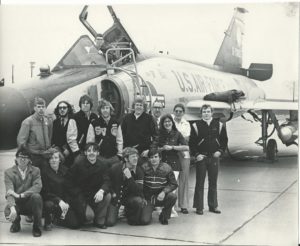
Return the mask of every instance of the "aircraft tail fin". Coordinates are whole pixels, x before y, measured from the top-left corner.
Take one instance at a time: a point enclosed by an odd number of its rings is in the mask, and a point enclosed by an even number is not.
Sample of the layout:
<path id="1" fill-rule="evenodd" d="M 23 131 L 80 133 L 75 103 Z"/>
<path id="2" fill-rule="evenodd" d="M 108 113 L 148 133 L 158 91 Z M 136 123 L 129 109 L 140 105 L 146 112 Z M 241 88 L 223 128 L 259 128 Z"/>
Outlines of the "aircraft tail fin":
<path id="1" fill-rule="evenodd" d="M 236 7 L 234 13 L 228 28 L 225 33 L 225 36 L 222 43 L 214 63 L 214 65 L 222 66 L 224 71 L 234 73 L 240 73 L 240 69 L 242 66 L 242 42 L 244 31 L 244 14 L 248 12 L 245 8 Z"/>

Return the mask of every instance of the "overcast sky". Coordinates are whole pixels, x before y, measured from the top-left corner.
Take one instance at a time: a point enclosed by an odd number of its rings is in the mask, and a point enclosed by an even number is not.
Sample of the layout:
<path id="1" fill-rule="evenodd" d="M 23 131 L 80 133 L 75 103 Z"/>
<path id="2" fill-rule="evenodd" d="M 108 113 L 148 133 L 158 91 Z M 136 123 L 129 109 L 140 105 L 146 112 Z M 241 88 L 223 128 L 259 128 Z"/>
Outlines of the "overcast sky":
<path id="1" fill-rule="evenodd" d="M 274 72 L 271 80 L 263 82 L 262 86 L 267 90 L 267 97 L 291 99 L 292 95 L 292 85 L 289 85 L 290 81 L 298 81 L 299 37 L 299 15 L 298 4 L 279 3 L 233 4 L 172 4 L 138 5 L 134 4 L 126 5 L 114 5 L 115 10 L 121 21 L 140 50 L 155 52 L 162 50 L 167 51 L 172 55 L 211 64 L 213 63 L 233 13 L 233 9 L 237 6 L 246 8 L 249 12 L 245 15 L 244 58 L 244 67 L 248 67 L 251 62 L 274 63 Z M 78 17 L 84 5 L 0 5 L 0 35 L 1 39 L 0 46 L 0 79 L 4 76 L 8 85 L 11 81 L 11 67 L 14 63 L 15 71 L 15 83 L 22 83 L 30 78 L 30 61 L 36 61 L 35 76 L 39 71 L 39 65 L 48 64 L 53 67 L 80 35 L 89 33 L 80 22 Z M 89 20 L 98 32 L 103 32 L 111 23 L 107 10 L 104 5 L 90 5 L 89 10 Z"/>

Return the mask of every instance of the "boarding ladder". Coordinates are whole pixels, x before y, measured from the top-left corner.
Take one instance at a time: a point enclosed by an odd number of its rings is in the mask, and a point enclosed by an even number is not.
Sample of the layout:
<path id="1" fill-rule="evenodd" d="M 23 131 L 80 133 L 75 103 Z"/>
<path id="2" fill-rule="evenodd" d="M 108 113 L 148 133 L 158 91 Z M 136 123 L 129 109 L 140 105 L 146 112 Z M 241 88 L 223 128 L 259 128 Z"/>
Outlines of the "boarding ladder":
<path id="1" fill-rule="evenodd" d="M 108 76 L 112 75 L 111 70 L 118 70 L 122 71 L 128 75 L 131 79 L 133 84 L 134 92 L 134 100 L 139 96 L 143 97 L 150 108 L 152 104 L 152 94 L 151 90 L 149 86 L 143 78 L 138 73 L 135 57 L 135 54 L 132 48 L 119 47 L 125 45 L 128 47 L 130 47 L 130 44 L 126 42 L 119 42 L 115 44 L 118 47 L 109 48 L 106 52 L 105 59 L 106 57 L 107 71 Z M 134 70 L 127 69 L 121 66 L 130 63 L 132 63 Z"/>

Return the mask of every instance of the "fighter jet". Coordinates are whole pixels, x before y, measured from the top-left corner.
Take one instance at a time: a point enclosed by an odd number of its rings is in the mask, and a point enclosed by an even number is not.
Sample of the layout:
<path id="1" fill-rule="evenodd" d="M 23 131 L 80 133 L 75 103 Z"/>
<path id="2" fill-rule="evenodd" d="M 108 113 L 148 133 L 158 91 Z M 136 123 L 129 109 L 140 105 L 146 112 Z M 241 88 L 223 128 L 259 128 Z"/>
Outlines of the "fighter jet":
<path id="1" fill-rule="evenodd" d="M 298 103 L 283 101 L 267 101 L 265 92 L 252 80 L 264 81 L 271 78 L 273 71 L 273 64 L 252 63 L 248 69 L 242 68 L 242 47 L 244 31 L 244 15 L 248 13 L 246 9 L 238 7 L 234 9 L 234 14 L 226 31 L 225 36 L 213 65 L 182 59 L 175 57 L 142 53 L 130 37 L 111 6 L 107 6 L 113 20 L 113 25 L 103 33 L 98 33 L 88 22 L 88 6 L 85 6 L 79 16 L 81 22 L 93 36 L 94 41 L 87 35 L 81 36 L 51 71 L 48 67 L 42 67 L 38 78 L 30 83 L 8 87 L 0 86 L 0 149 L 6 149 L 16 147 L 16 137 L 23 119 L 32 113 L 31 103 L 34 97 L 40 96 L 46 99 L 48 105 L 47 110 L 49 114 L 53 114 L 54 109 L 60 100 L 68 100 L 74 107 L 74 111 L 78 110 L 79 97 L 88 93 L 96 104 L 101 97 L 110 101 L 115 109 L 116 118 L 120 119 L 130 111 L 130 106 L 137 96 L 143 96 L 150 107 L 155 100 L 161 101 L 165 107 L 165 112 L 171 112 L 174 105 L 179 102 L 185 103 L 187 109 L 185 117 L 191 122 L 201 119 L 200 109 L 203 104 L 210 104 L 214 109 L 214 117 L 218 117 L 225 122 L 248 113 L 257 121 L 261 122 L 262 133 L 256 143 L 262 147 L 268 159 L 275 160 L 277 153 L 277 145 L 275 140 L 270 138 L 276 130 L 279 137 L 283 143 L 287 145 L 296 144 L 298 128 Z M 275 111 L 288 111 L 290 116 L 284 124 L 279 125 Z M 268 126 L 273 124 L 274 128 L 270 135 L 268 132 Z"/>

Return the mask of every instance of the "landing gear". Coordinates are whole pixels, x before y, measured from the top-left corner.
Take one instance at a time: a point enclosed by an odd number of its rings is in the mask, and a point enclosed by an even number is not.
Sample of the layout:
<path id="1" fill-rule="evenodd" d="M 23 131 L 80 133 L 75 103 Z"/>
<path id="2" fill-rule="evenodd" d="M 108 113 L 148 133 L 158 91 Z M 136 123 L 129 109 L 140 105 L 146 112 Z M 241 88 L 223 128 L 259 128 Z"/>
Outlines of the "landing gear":
<path id="1" fill-rule="evenodd" d="M 257 116 L 253 119 L 258 120 L 261 122 L 262 135 L 255 143 L 263 147 L 263 152 L 264 152 L 266 156 L 266 160 L 273 162 L 276 160 L 277 156 L 278 149 L 277 148 L 277 144 L 275 139 L 269 139 L 273 134 L 275 131 L 277 125 L 278 127 L 278 123 L 276 118 L 273 112 L 272 111 L 262 110 L 262 115 L 261 119 Z M 270 134 L 268 134 L 268 126 L 272 124 L 274 124 L 274 127 Z"/>
<path id="2" fill-rule="evenodd" d="M 266 156 L 267 160 L 269 160 L 273 162 L 276 160 L 278 151 L 277 147 L 277 143 L 275 139 L 269 139 L 267 143 L 266 150 Z"/>

